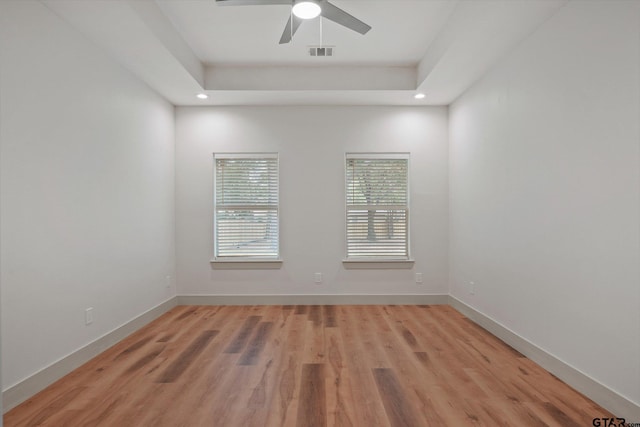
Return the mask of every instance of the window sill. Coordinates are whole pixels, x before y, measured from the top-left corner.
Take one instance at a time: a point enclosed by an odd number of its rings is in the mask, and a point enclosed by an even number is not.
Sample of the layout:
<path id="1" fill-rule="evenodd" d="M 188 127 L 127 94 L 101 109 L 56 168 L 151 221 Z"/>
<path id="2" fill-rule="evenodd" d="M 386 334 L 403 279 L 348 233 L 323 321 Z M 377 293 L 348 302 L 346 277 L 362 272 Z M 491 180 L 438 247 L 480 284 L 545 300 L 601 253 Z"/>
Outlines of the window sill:
<path id="1" fill-rule="evenodd" d="M 412 259 L 400 259 L 396 260 L 390 259 L 344 259 L 343 262 L 345 269 L 409 269 L 413 268 L 415 261 Z"/>
<path id="2" fill-rule="evenodd" d="M 212 259 L 210 262 L 213 269 L 240 270 L 263 270 L 280 269 L 283 263 L 283 259 Z"/>

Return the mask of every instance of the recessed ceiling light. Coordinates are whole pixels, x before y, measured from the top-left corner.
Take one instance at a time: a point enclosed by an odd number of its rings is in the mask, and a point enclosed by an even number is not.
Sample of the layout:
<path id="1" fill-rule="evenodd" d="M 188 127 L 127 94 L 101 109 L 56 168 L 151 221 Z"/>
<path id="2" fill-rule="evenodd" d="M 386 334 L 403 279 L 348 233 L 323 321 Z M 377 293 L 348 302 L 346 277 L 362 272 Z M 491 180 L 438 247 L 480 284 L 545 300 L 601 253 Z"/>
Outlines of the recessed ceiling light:
<path id="1" fill-rule="evenodd" d="M 418 93 L 414 95 L 414 98 L 417 99 L 423 99 L 425 98 L 425 94 L 422 93 Z"/>
<path id="2" fill-rule="evenodd" d="M 292 8 L 292 11 L 295 16 L 301 19 L 312 19 L 320 15 L 321 11 L 320 5 L 313 1 L 301 1 L 295 3 Z"/>
<path id="3" fill-rule="evenodd" d="M 202 99 L 208 99 L 208 95 L 207 95 L 203 93 L 196 94 L 197 98 Z"/>

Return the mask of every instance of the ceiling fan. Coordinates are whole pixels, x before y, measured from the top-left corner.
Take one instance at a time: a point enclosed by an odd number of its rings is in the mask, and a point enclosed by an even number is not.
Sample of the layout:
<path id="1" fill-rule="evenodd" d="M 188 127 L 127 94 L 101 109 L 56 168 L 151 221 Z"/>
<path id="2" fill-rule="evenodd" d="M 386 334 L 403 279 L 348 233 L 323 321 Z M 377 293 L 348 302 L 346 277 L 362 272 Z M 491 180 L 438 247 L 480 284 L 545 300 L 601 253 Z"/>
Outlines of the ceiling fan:
<path id="1" fill-rule="evenodd" d="M 245 5 L 292 5 L 292 14 L 288 20 L 279 43 L 282 44 L 289 43 L 302 22 L 307 19 L 311 19 L 320 15 L 323 17 L 361 34 L 365 34 L 372 28 L 370 26 L 330 3 L 328 0 L 215 0 L 218 5 L 240 6 Z"/>

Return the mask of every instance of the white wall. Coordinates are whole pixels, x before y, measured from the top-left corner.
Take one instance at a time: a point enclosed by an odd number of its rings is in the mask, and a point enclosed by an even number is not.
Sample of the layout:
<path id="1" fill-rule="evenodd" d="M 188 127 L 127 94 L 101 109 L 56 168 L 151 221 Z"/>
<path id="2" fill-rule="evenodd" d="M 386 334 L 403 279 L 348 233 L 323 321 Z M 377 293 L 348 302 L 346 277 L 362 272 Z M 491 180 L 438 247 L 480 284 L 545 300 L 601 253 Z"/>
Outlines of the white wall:
<path id="1" fill-rule="evenodd" d="M 638 2 L 570 2 L 450 108 L 451 169 L 450 293 L 560 359 L 640 405 L 640 243 L 639 238 L 640 128 L 640 15 Z M 475 296 L 468 293 L 469 281 L 476 282 Z"/>
<path id="2" fill-rule="evenodd" d="M 446 294 L 448 277 L 448 198 L 447 194 L 448 180 L 447 109 L 416 107 L 194 107 L 176 109 L 176 240 L 178 293 L 184 295 L 217 295 L 404 294 Z M 247 151 L 278 152 L 280 156 L 281 238 L 282 268 L 278 270 L 214 270 L 209 262 L 213 256 L 212 192 L 213 152 L 242 152 Z M 351 151 L 411 152 L 411 222 L 412 254 L 416 261 L 413 270 L 346 270 L 341 262 L 345 255 L 344 222 L 344 154 Z M 415 283 L 414 272 L 424 273 L 424 284 L 419 286 Z M 313 283 L 314 272 L 323 273 L 323 282 L 320 286 Z"/>
<path id="3" fill-rule="evenodd" d="M 1 207 L 2 377 L 4 390 L 171 297 L 175 291 L 165 287 L 167 275 L 174 276 L 174 111 L 172 106 L 107 57 L 38 1 L 0 2 L 0 101 Z M 84 325 L 84 309 L 94 307 L 95 322 L 89 326 Z"/>

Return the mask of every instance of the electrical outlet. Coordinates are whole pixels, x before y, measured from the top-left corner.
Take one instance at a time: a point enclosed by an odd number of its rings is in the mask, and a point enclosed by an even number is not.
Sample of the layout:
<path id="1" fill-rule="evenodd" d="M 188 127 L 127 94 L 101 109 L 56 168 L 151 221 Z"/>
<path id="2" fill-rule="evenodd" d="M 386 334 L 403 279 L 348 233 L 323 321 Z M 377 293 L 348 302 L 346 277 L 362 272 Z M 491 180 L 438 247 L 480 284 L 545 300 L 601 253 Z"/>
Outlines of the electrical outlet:
<path id="1" fill-rule="evenodd" d="M 314 277 L 314 281 L 316 284 L 320 284 L 322 281 L 322 273 L 315 273 Z"/>
<path id="2" fill-rule="evenodd" d="M 93 307 L 90 307 L 85 310 L 85 325 L 89 325 L 93 323 Z"/>
<path id="3" fill-rule="evenodd" d="M 469 292 L 471 295 L 475 295 L 475 282 L 471 281 L 470 283 L 469 281 Z"/>
<path id="4" fill-rule="evenodd" d="M 418 284 L 422 284 L 423 282 L 423 274 L 421 273 L 415 273 L 415 282 Z"/>
<path id="5" fill-rule="evenodd" d="M 171 286 L 171 277 L 172 276 L 168 275 L 166 277 L 166 289 L 169 289 Z"/>

